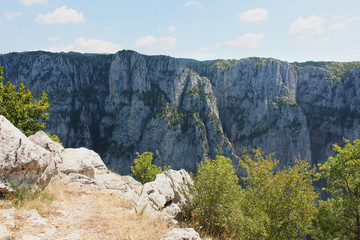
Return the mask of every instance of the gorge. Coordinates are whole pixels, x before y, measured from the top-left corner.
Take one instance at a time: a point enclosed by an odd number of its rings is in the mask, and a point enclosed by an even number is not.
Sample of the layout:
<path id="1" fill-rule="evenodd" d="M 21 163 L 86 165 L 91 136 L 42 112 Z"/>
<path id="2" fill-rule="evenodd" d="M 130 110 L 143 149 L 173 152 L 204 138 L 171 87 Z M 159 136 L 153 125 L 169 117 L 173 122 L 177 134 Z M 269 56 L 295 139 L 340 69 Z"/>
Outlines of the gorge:
<path id="1" fill-rule="evenodd" d="M 49 118 L 46 130 L 58 135 L 66 147 L 87 147 L 99 153 L 108 168 L 121 174 L 128 174 L 133 160 L 138 152 L 150 151 L 154 153 L 156 164 L 177 169 L 184 168 L 190 171 L 195 171 L 197 163 L 207 156 L 214 157 L 218 151 L 236 162 L 243 149 L 259 148 L 268 153 L 275 152 L 275 156 L 280 162 L 280 166 L 291 165 L 295 156 L 305 158 L 313 164 L 322 163 L 333 153 L 332 148 L 334 143 L 343 144 L 343 137 L 352 140 L 360 137 L 360 63 L 315 62 L 297 63 L 289 63 L 274 59 L 252 58 L 229 60 L 198 61 L 190 59 L 178 59 L 166 56 L 146 56 L 133 51 L 124 50 L 114 54 L 95 54 L 35 52 L 13 53 L 0 55 L 0 66 L 4 67 L 4 79 L 18 85 L 22 81 L 38 97 L 43 90 L 47 93 L 51 104 Z"/>

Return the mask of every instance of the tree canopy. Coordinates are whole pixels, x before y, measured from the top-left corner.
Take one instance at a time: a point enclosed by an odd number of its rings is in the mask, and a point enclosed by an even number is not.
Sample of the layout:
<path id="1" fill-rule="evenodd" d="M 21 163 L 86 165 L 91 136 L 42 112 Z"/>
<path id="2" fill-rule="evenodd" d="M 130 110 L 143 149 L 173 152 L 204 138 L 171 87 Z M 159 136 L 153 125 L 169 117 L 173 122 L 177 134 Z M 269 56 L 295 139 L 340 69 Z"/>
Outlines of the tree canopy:
<path id="1" fill-rule="evenodd" d="M 0 67 L 0 115 L 4 116 L 26 135 L 28 136 L 36 132 L 45 128 L 46 124 L 44 120 L 48 119 L 48 110 L 50 106 L 46 92 L 42 92 L 42 96 L 38 99 L 34 99 L 32 95 L 31 91 L 24 86 L 23 82 L 21 82 L 18 88 L 14 85 L 9 82 L 5 84 L 3 82 L 4 78 L 2 77 L 4 68 Z"/>

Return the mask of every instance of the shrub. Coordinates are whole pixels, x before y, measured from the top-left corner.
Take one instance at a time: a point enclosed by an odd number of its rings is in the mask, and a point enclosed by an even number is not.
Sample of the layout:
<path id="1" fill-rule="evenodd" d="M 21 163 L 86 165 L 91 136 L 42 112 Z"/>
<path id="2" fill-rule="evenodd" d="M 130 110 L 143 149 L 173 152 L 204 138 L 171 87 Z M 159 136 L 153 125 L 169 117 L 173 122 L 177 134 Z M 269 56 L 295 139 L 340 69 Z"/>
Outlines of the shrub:
<path id="1" fill-rule="evenodd" d="M 210 234 L 213 236 L 226 236 L 230 228 L 230 216 L 233 208 L 233 204 L 238 197 L 240 187 L 238 184 L 238 178 L 236 175 L 235 170 L 230 159 L 223 156 L 217 155 L 215 159 L 206 158 L 206 160 L 198 165 L 198 171 L 197 176 L 194 177 L 194 185 L 190 187 L 190 194 L 187 198 L 188 202 L 184 210 L 185 212 L 183 217 L 188 221 L 192 223 L 197 230 Z"/>
<path id="2" fill-rule="evenodd" d="M 160 167 L 153 164 L 152 165 L 153 155 L 151 152 L 145 152 L 140 155 L 137 151 L 137 157 L 134 161 L 134 165 L 132 167 L 131 165 L 131 170 L 132 174 L 136 180 L 140 181 L 143 184 L 147 182 L 154 181 L 156 177 L 156 175 L 162 173 L 163 169 Z"/>

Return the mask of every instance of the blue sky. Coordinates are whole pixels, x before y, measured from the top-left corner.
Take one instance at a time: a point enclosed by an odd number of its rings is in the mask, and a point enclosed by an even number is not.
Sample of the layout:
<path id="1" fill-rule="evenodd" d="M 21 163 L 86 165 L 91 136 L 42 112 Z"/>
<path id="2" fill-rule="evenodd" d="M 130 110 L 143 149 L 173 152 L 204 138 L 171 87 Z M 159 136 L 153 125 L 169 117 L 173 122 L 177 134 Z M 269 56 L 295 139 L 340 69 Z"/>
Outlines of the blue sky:
<path id="1" fill-rule="evenodd" d="M 222 0 L 101 0 L 0 0 L 0 53 L 42 50 L 57 52 L 62 51 L 92 52 L 99 53 L 113 53 L 123 49 L 134 50 L 144 54 L 153 55 L 163 54 L 175 57 L 192 58 L 200 60 L 211 59 L 239 59 L 249 57 L 271 57 L 286 61 L 360 61 L 360 0 L 352 0 Z"/>

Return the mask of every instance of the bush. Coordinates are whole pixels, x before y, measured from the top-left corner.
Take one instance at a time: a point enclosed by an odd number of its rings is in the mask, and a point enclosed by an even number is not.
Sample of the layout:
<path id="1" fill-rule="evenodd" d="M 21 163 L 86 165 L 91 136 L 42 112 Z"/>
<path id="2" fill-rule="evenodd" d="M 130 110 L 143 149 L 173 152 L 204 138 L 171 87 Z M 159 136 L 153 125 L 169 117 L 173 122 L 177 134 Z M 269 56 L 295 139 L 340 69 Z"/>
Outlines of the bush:
<path id="1" fill-rule="evenodd" d="M 235 170 L 230 159 L 223 156 L 217 155 L 215 159 L 206 158 L 206 160 L 198 165 L 198 172 L 196 177 L 194 177 L 194 185 L 190 187 L 190 194 L 187 198 L 188 202 L 184 210 L 184 218 L 188 221 L 198 230 L 218 237 L 222 236 L 225 237 L 231 227 L 230 224 L 231 222 L 229 218 L 233 209 L 233 205 L 237 197 L 238 199 L 240 186 L 238 184 L 238 178 L 236 175 Z"/>
<path id="2" fill-rule="evenodd" d="M 131 170 L 132 174 L 136 180 L 140 181 L 143 184 L 147 182 L 154 181 L 156 177 L 156 175 L 162 173 L 163 169 L 160 167 L 153 164 L 152 165 L 153 155 L 151 152 L 145 152 L 140 155 L 137 151 L 137 157 L 134 161 L 134 165 L 132 167 L 131 165 Z"/>

